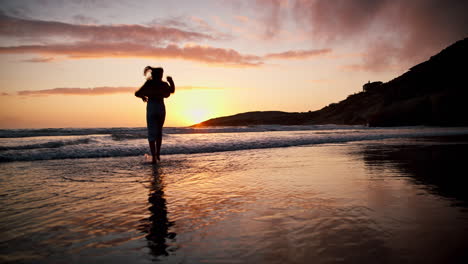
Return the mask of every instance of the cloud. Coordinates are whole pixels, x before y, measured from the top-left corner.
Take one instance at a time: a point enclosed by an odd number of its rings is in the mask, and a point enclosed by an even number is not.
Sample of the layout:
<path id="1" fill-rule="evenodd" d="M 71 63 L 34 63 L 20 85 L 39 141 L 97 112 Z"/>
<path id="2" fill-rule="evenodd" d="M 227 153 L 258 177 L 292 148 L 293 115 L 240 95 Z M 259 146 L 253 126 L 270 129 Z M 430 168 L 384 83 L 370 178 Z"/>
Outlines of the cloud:
<path id="1" fill-rule="evenodd" d="M 95 18 L 83 15 L 75 15 L 72 17 L 73 21 L 74 21 L 79 24 L 95 24 L 99 23 L 99 20 Z"/>
<path id="2" fill-rule="evenodd" d="M 306 31 L 311 41 L 324 43 L 328 46 L 341 46 L 350 42 L 356 47 L 362 49 L 366 54 L 361 62 L 363 69 L 379 71 L 404 64 L 409 66 L 425 60 L 442 49 L 455 42 L 468 36 L 468 17 L 466 13 L 468 9 L 468 1 L 450 0 L 382 0 L 378 1 L 370 0 L 289 0 L 287 5 L 283 5 L 283 9 L 289 10 L 289 18 Z M 275 10 L 281 6 L 274 1 L 257 1 L 258 11 L 271 19 L 265 25 L 265 29 L 269 32 L 278 32 L 287 19 L 276 14 L 286 12 Z"/>
<path id="3" fill-rule="evenodd" d="M 58 88 L 39 90 L 24 90 L 17 92 L 17 95 L 22 96 L 38 96 L 61 95 L 71 95 L 92 96 L 109 95 L 123 93 L 134 93 L 139 87 L 95 87 L 93 88 Z M 218 90 L 223 88 L 202 87 L 187 86 L 176 86 L 176 91 L 185 90 L 199 90 L 214 89 Z M 0 95 L 4 96 L 8 96 L 8 93 L 1 93 Z"/>
<path id="4" fill-rule="evenodd" d="M 170 16 L 162 19 L 157 17 L 147 24 L 149 26 L 161 26 L 173 28 L 177 28 L 189 32 L 198 32 L 206 35 L 211 37 L 211 39 L 220 40 L 232 40 L 233 37 L 216 29 L 209 24 L 205 19 L 195 16 L 184 16 Z"/>
<path id="5" fill-rule="evenodd" d="M 232 49 L 219 48 L 203 45 L 180 45 L 175 42 L 189 42 L 215 39 L 215 34 L 208 34 L 161 25 L 146 26 L 138 25 L 81 25 L 52 21 L 32 20 L 9 17 L 0 13 L 0 37 L 15 39 L 26 39 L 28 44 L 8 46 L 0 46 L 0 54 L 20 54 L 27 53 L 40 55 L 44 57 L 26 60 L 23 62 L 46 62 L 52 60 L 51 56 L 61 56 L 72 59 L 87 58 L 113 58 L 120 57 L 169 58 L 181 59 L 211 64 L 236 67 L 257 66 L 263 64 L 261 56 L 242 54 Z M 172 21 L 164 21 L 168 25 L 183 26 L 187 24 L 182 21 L 177 25 L 175 17 Z M 205 21 L 192 17 L 191 20 L 197 21 L 198 25 L 202 25 Z"/>
<path id="6" fill-rule="evenodd" d="M 17 94 L 21 96 L 31 96 L 52 95 L 105 95 L 121 93 L 129 93 L 134 92 L 138 89 L 135 87 L 96 87 L 94 88 L 57 88 L 41 90 L 27 90 L 19 91 Z"/>
<path id="7" fill-rule="evenodd" d="M 357 64 L 348 64 L 339 66 L 338 68 L 344 71 L 355 72 L 368 71 L 372 70 L 371 68 L 364 64 L 359 64 L 355 63 Z"/>
<path id="8" fill-rule="evenodd" d="M 33 58 L 29 59 L 21 60 L 21 62 L 36 63 L 45 63 L 50 62 L 55 60 L 55 58 L 51 57 L 39 57 L 37 58 Z"/>
<path id="9" fill-rule="evenodd" d="M 26 18 L 31 17 L 31 16 L 34 12 L 34 8 L 28 5 L 21 4 L 19 5 L 15 5 L 14 2 L 2 1 L 2 5 L 0 5 L 0 16 L 6 14 L 17 17 L 21 17 Z"/>
<path id="10" fill-rule="evenodd" d="M 281 28 L 281 21 L 283 17 L 281 13 L 283 0 L 256 0 L 254 3 L 268 9 L 264 14 L 267 14 L 262 18 L 265 22 L 266 27 L 265 28 L 264 36 L 268 39 L 273 37 L 278 34 Z"/>
<path id="11" fill-rule="evenodd" d="M 234 1 L 230 0 L 221 0 L 224 6 L 230 6 L 236 14 L 248 14 L 253 10 L 258 20 L 262 22 L 264 26 L 261 33 L 256 35 L 264 40 L 268 40 L 278 36 L 283 26 L 283 21 L 286 20 L 287 10 L 285 10 L 289 5 L 289 0 L 238 0 Z M 244 16 L 236 16 L 233 18 L 240 22 L 245 24 L 250 22 L 251 18 Z"/>
<path id="12" fill-rule="evenodd" d="M 1 92 L 3 93 L 0 93 L 0 96 L 9 96 L 9 94 L 5 92 Z"/>
<path id="13" fill-rule="evenodd" d="M 30 40 L 41 40 L 48 39 L 52 41 L 57 38 L 62 40 L 66 39 L 71 40 L 88 41 L 92 40 L 110 42 L 116 42 L 129 41 L 139 43 L 163 44 L 170 42 L 213 40 L 211 35 L 190 31 L 183 30 L 172 27 L 153 25 L 155 26 L 147 26 L 132 24 L 108 25 L 91 25 L 75 24 L 53 21 L 49 21 L 15 18 L 0 13 L 0 37 L 23 38 Z"/>
<path id="14" fill-rule="evenodd" d="M 316 56 L 327 54 L 332 52 L 332 50 L 330 49 L 318 49 L 314 50 L 292 50 L 279 53 L 272 53 L 265 55 L 266 60 L 267 59 L 303 59 Z"/>
<path id="15" fill-rule="evenodd" d="M 0 47 L 0 54 L 23 54 L 28 53 L 35 54 L 39 54 L 43 56 L 64 56 L 73 59 L 96 58 L 129 58 L 133 57 L 152 58 L 164 58 L 181 59 L 210 64 L 237 67 L 254 67 L 263 65 L 266 60 L 275 59 L 306 59 L 312 57 L 331 53 L 332 49 L 298 50 L 291 50 L 283 52 L 266 54 L 262 56 L 242 54 L 232 49 L 225 49 L 208 46 L 192 45 L 186 45 L 182 47 L 175 45 L 168 45 L 165 47 L 156 47 L 132 43 L 107 43 L 81 42 L 80 43 L 64 44 L 38 45 L 27 45 L 4 47 Z M 55 57 L 42 57 L 25 60 L 22 62 L 49 62 L 56 59 Z"/>
<path id="16" fill-rule="evenodd" d="M 117 58 L 134 57 L 157 58 L 171 58 L 182 59 L 211 64 L 222 64 L 228 66 L 258 66 L 263 64 L 262 58 L 258 56 L 241 54 L 235 50 L 196 45 L 186 45 L 182 47 L 173 44 L 162 47 L 154 47 L 149 45 L 145 45 L 132 43 L 110 43 L 88 42 L 81 43 L 40 45 L 28 45 L 5 47 L 0 47 L 0 54 L 20 54 L 29 53 L 45 55 L 60 55 L 75 59 L 86 58 Z"/>
<path id="17" fill-rule="evenodd" d="M 379 63 L 378 65 L 374 65 L 366 63 L 353 63 L 355 64 L 351 64 L 339 65 L 337 68 L 340 70 L 348 72 L 359 72 L 380 71 L 396 71 L 401 70 L 399 65 L 395 64 L 387 64 Z"/>
<path id="18" fill-rule="evenodd" d="M 152 22 L 165 24 L 148 26 L 136 25 L 89 25 L 73 24 L 53 21 L 31 20 L 11 17 L 0 14 L 0 37 L 11 38 L 25 38 L 29 44 L 6 46 L 0 46 L 0 54 L 36 54 L 41 57 L 24 60 L 22 62 L 49 62 L 59 58 L 77 59 L 90 58 L 163 58 L 187 60 L 209 64 L 236 67 L 249 67 L 260 66 L 270 59 L 303 59 L 332 52 L 330 49 L 302 50 L 293 50 L 277 53 L 271 53 L 263 56 L 248 54 L 243 54 L 233 49 L 191 44 L 180 45 L 172 42 L 187 42 L 214 39 L 213 34 L 206 34 L 191 30 L 176 29 L 175 26 L 180 27 L 190 28 L 189 23 L 178 17 Z M 203 27 L 205 21 L 191 16 L 192 21 L 198 21 L 198 27 Z M 206 26 L 205 30 L 212 30 Z M 282 4 L 285 1 L 277 1 Z"/>

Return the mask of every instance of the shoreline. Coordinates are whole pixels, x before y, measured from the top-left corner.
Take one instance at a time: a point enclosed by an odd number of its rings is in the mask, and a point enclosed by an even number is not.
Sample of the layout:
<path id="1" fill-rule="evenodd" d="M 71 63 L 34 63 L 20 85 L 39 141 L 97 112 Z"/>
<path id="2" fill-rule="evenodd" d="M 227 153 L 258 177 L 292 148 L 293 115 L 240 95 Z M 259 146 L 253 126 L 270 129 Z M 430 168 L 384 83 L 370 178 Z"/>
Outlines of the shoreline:
<path id="1" fill-rule="evenodd" d="M 143 162 L 143 157 L 120 157 L 85 159 L 53 160 L 41 162 L 18 162 L 1 164 L 3 171 L 0 198 L 4 210 L 0 212 L 0 228 L 2 235 L 0 257 L 4 262 L 45 263 L 69 262 L 78 263 L 114 262 L 151 263 L 155 261 L 186 263 L 220 262 L 292 263 L 339 263 L 344 260 L 349 262 L 372 263 L 378 257 L 389 263 L 438 263 L 456 258 L 468 260 L 467 250 L 458 250 L 468 244 L 468 202 L 458 172 L 468 161 L 465 154 L 468 149 L 468 136 L 436 138 L 430 137 L 388 139 L 290 147 L 193 154 L 177 154 L 164 157 L 160 167 Z"/>
<path id="2" fill-rule="evenodd" d="M 434 137 L 460 135 L 468 135 L 468 128 L 444 128 L 410 127 L 395 129 L 382 128 L 374 129 L 358 127 L 334 128 L 327 127 L 311 129 L 304 129 L 304 127 L 296 127 L 287 131 L 282 127 L 240 128 L 234 131 L 228 128 L 207 131 L 207 133 L 189 133 L 192 131 L 176 131 L 164 134 L 164 141 L 162 151 L 162 155 L 186 154 L 191 155 L 198 153 L 213 153 L 229 151 L 277 148 L 296 146 L 314 145 L 371 140 L 383 140 L 389 138 L 403 138 Z M 86 133 L 76 136 L 60 136 L 17 138 L 6 138 L 0 139 L 0 163 L 19 161 L 50 160 L 62 160 L 67 159 L 139 156 L 149 152 L 145 132 L 140 129 L 138 133 L 132 130 L 127 130 L 119 133 L 93 134 Z"/>

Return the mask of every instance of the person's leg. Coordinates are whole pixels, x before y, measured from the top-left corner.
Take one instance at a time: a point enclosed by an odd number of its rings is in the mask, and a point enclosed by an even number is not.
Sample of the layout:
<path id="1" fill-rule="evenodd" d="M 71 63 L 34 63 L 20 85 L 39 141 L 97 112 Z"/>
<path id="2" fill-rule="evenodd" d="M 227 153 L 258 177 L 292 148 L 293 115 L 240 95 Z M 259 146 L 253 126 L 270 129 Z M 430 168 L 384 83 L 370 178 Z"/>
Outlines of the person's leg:
<path id="1" fill-rule="evenodd" d="M 158 122 L 158 124 L 156 136 L 156 144 L 157 152 L 156 157 L 159 162 L 160 160 L 160 153 L 162 142 L 162 131 L 165 120 L 165 108 L 163 104 L 161 111 Z"/>
<path id="2" fill-rule="evenodd" d="M 155 144 L 156 138 L 157 125 L 155 122 L 153 107 L 149 105 L 147 107 L 147 114 L 146 119 L 147 119 L 148 139 L 149 145 L 152 157 L 152 163 L 155 164 L 156 162 L 156 148 Z"/>
<path id="3" fill-rule="evenodd" d="M 149 144 L 152 157 L 152 163 L 156 163 L 156 152 L 155 141 L 149 141 Z"/>
<path id="4" fill-rule="evenodd" d="M 157 152 L 156 157 L 157 160 L 160 161 L 160 152 L 162 141 L 162 135 L 158 135 L 156 141 Z"/>
<path id="5" fill-rule="evenodd" d="M 163 121 L 158 128 L 156 135 L 156 157 L 158 161 L 160 161 L 160 157 L 162 141 L 162 133 Z"/>

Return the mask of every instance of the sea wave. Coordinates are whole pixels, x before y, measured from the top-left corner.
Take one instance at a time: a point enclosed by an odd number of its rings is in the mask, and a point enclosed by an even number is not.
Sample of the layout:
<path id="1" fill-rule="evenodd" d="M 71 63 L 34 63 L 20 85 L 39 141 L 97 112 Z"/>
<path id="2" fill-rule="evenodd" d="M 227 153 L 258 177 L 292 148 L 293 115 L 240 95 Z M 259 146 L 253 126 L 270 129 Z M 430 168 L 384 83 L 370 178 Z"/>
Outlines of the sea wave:
<path id="1" fill-rule="evenodd" d="M 52 141 L 41 143 L 23 145 L 5 146 L 0 146 L 0 151 L 15 150 L 26 150 L 30 149 L 51 148 L 58 148 L 70 145 L 87 144 L 91 142 L 91 138 L 81 138 L 83 139 L 69 140 L 62 140 Z"/>
<path id="2" fill-rule="evenodd" d="M 341 130 L 289 131 L 273 131 L 260 133 L 248 132 L 241 133 L 181 134 L 165 135 L 162 151 L 162 155 L 181 154 L 209 153 L 229 151 L 273 148 L 332 143 L 343 143 L 355 141 L 374 140 L 393 138 L 437 136 L 462 135 L 468 135 L 468 128 L 401 128 L 399 129 L 387 129 L 373 130 L 363 129 Z M 83 158 L 119 157 L 128 156 L 138 156 L 149 152 L 146 139 L 124 140 L 116 140 L 112 135 L 94 137 L 93 144 L 78 144 L 78 140 L 75 144 L 67 144 L 54 148 L 19 148 L 0 151 L 0 162 L 45 160 Z"/>
<path id="3" fill-rule="evenodd" d="M 146 128 L 139 127 L 141 128 L 135 127 L 137 128 L 56 128 L 34 129 L 0 129 L 0 138 L 20 138 L 33 137 L 56 136 L 69 136 L 92 135 L 100 135 L 118 133 L 126 133 L 128 134 L 141 132 L 146 130 Z"/>
<path id="4" fill-rule="evenodd" d="M 115 140 L 141 138 L 145 138 L 147 134 L 147 130 L 146 127 L 128 127 L 122 128 L 116 127 L 118 128 L 57 128 L 35 129 L 0 129 L 0 138 L 21 138 L 32 137 L 55 136 L 69 136 L 92 135 L 112 135 Z M 349 130 L 350 129 L 362 129 L 366 127 L 362 126 L 330 125 L 307 125 L 301 126 L 265 125 L 257 125 L 253 126 L 236 126 L 202 127 L 164 127 L 164 134 L 194 134 L 217 133 L 228 133 L 251 132 L 284 131 L 326 130 L 339 129 Z"/>

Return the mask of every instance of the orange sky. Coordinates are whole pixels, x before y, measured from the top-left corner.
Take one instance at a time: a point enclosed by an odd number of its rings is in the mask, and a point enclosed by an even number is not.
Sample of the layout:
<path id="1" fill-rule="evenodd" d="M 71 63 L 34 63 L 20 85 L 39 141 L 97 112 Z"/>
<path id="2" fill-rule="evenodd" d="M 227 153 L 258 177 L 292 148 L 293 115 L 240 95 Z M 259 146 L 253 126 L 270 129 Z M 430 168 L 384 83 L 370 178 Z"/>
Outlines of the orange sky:
<path id="1" fill-rule="evenodd" d="M 166 100 L 167 113 L 166 126 L 187 126 L 209 118 L 255 110 L 305 111 L 316 110 L 361 90 L 361 85 L 369 80 L 388 81 L 467 34 L 465 10 L 466 4 L 449 1 L 430 0 L 439 3 L 437 10 L 419 0 L 407 5 L 405 1 L 382 1 L 378 3 L 350 0 L 338 6 L 334 1 L 271 0 L 133 1 L 48 1 L 3 1 L 0 10 L 0 128 L 83 127 L 112 127 L 145 126 L 145 104 L 132 94 L 144 83 L 143 68 L 148 65 L 164 67 L 166 75 L 172 76 L 176 84 L 176 93 Z"/>

